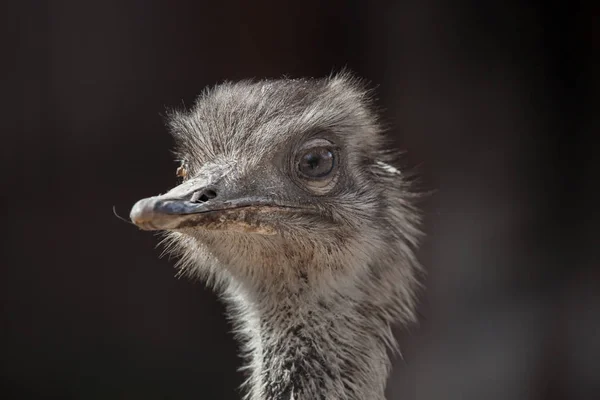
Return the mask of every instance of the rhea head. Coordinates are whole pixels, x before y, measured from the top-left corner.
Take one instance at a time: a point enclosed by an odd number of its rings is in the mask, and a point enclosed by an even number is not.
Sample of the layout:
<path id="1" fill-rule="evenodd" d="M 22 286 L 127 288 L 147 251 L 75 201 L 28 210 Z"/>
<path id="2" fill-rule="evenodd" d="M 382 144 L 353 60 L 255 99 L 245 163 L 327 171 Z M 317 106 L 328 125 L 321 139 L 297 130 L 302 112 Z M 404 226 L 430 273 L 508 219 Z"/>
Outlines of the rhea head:
<path id="1" fill-rule="evenodd" d="M 412 204 L 412 194 L 402 172 L 392 165 L 396 156 L 384 139 L 368 91 L 362 82 L 346 73 L 324 79 L 247 81 L 222 84 L 204 92 L 190 110 L 170 112 L 169 125 L 176 143 L 176 156 L 182 163 L 177 172 L 183 183 L 164 194 L 141 200 L 132 209 L 131 218 L 141 229 L 166 231 L 173 251 L 179 254 L 183 271 L 201 276 L 226 289 L 233 286 L 245 292 L 287 296 L 291 293 L 322 294 L 332 292 L 341 293 L 359 287 L 380 292 L 379 296 L 405 305 L 405 317 L 410 317 L 416 265 L 412 250 L 417 243 L 419 218 Z"/>

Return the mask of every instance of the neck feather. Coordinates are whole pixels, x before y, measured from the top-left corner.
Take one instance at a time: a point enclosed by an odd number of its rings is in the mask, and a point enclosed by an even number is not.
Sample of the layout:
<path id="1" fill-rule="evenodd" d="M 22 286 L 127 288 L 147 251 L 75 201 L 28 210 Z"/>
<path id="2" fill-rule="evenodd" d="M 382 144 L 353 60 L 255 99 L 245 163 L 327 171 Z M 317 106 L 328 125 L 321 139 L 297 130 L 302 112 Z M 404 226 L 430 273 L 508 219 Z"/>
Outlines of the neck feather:
<path id="1" fill-rule="evenodd" d="M 230 297 L 237 312 L 239 330 L 246 344 L 249 358 L 248 400 L 335 400 L 339 399 L 350 400 L 358 399 L 383 400 L 385 385 L 390 365 L 386 347 L 393 342 L 388 322 L 378 316 L 374 306 L 361 297 L 358 290 L 354 293 L 338 293 L 334 296 L 320 296 L 313 293 L 309 295 L 301 291 L 288 292 L 284 290 L 276 297 L 242 296 L 238 293 Z"/>

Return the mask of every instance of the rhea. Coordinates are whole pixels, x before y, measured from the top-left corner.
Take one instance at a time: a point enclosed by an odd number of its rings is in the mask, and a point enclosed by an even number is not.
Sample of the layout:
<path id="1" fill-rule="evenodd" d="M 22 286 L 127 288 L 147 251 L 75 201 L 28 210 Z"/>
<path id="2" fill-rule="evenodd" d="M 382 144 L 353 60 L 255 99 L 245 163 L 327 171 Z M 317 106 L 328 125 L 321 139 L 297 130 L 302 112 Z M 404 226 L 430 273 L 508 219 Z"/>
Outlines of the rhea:
<path id="1" fill-rule="evenodd" d="M 183 182 L 166 193 L 138 201 L 131 210 L 130 219 L 143 230 L 165 231 L 170 250 L 178 255 L 182 272 L 203 279 L 220 294 L 227 305 L 246 358 L 246 393 L 249 400 L 383 400 L 390 365 L 390 355 L 397 347 L 392 331 L 393 324 L 406 324 L 415 320 L 415 293 L 419 280 L 415 253 L 420 237 L 420 219 L 411 185 L 396 163 L 397 155 L 386 141 L 368 85 L 346 73 L 319 79 L 226 82 L 203 92 L 190 110 L 169 111 L 168 124 L 176 143 L 175 151 L 182 164 L 177 172 Z"/>

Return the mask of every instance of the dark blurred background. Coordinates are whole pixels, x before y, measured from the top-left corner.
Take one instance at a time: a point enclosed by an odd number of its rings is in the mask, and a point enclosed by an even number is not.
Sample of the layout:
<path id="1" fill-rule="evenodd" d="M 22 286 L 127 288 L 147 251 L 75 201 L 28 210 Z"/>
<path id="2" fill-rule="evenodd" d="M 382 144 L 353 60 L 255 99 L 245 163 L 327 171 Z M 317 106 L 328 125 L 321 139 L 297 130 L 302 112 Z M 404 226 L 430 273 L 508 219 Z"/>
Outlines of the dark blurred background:
<path id="1" fill-rule="evenodd" d="M 173 260 L 159 259 L 158 239 L 115 218 L 112 208 L 125 217 L 134 201 L 175 185 L 175 165 L 169 151 L 172 143 L 160 115 L 169 106 L 189 105 L 206 85 L 243 78 L 322 76 L 346 66 L 378 87 L 379 101 L 398 147 L 407 151 L 406 164 L 418 169 L 424 187 L 437 190 L 425 203 L 427 239 L 419 255 L 428 272 L 421 302 L 421 325 L 398 331 L 404 358 L 396 360 L 388 389 L 388 399 L 600 399 L 600 298 L 598 184 L 599 80 L 600 23 L 598 2 L 549 2 L 408 0 L 395 2 L 247 1 L 40 1 L 3 2 L 0 11 L 3 33 L 1 161 L 2 252 L 0 256 L 0 396 L 4 399 L 46 398 L 89 399 L 240 399 L 240 359 L 220 302 L 200 283 L 174 278 Z"/>

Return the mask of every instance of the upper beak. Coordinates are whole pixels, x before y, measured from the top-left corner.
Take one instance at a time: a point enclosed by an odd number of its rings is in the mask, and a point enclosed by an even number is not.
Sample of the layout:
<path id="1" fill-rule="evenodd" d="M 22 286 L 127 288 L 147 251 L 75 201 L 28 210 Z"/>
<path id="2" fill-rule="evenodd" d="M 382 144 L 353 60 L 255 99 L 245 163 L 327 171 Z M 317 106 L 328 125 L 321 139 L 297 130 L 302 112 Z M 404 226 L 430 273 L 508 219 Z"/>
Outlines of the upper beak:
<path id="1" fill-rule="evenodd" d="M 273 200 L 263 197 L 232 194 L 238 191 L 225 190 L 207 184 L 206 179 L 199 178 L 189 180 L 165 194 L 139 200 L 132 208 L 130 215 L 131 221 L 143 230 L 173 230 L 193 226 L 201 225 L 209 229 L 234 229 L 267 233 L 265 226 L 255 219 L 249 218 L 245 211 L 268 211 L 274 209 L 290 208 L 285 206 L 275 204 Z"/>

